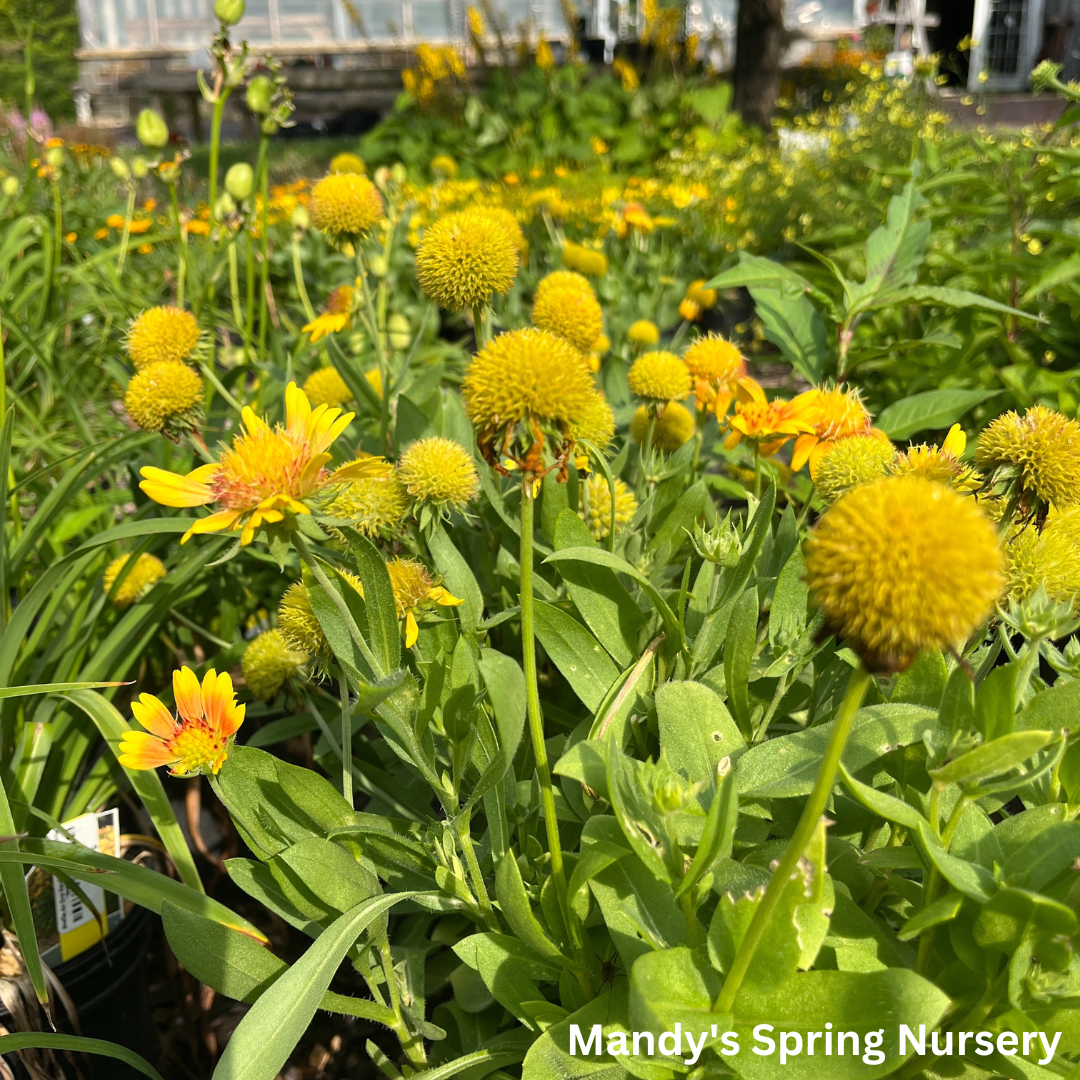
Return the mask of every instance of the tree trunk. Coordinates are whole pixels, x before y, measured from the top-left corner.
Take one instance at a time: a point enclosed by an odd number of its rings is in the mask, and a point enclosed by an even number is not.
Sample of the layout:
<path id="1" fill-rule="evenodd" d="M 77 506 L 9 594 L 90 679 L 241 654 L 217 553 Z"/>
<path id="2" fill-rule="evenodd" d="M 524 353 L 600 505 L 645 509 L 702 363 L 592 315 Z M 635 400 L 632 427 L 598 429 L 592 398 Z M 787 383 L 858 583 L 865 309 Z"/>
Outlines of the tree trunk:
<path id="1" fill-rule="evenodd" d="M 769 121 L 774 111 L 779 91 L 780 66 L 783 32 L 783 0 L 739 0 L 736 37 L 736 53 L 734 69 L 734 106 L 745 122 L 769 129 Z"/>

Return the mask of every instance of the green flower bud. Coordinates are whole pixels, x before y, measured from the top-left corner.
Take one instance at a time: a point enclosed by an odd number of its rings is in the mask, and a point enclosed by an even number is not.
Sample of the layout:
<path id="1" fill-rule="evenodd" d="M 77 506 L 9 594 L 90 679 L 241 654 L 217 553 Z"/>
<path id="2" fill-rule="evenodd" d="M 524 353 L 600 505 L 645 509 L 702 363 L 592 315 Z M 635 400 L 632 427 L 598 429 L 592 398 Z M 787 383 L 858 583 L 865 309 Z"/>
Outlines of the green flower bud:
<path id="1" fill-rule="evenodd" d="M 253 191 L 254 183 L 254 171 L 248 163 L 237 163 L 230 167 L 225 178 L 225 187 L 227 191 L 235 200 L 240 201 L 248 199 Z"/>
<path id="2" fill-rule="evenodd" d="M 213 9 L 215 18 L 225 26 L 233 26 L 243 18 L 245 11 L 245 0 L 215 0 Z"/>
<path id="3" fill-rule="evenodd" d="M 371 257 L 369 264 L 372 275 L 378 278 L 382 278 L 386 276 L 389 268 L 387 259 L 381 255 L 376 255 Z"/>
<path id="4" fill-rule="evenodd" d="M 109 164 L 111 169 L 116 178 L 122 181 L 127 181 L 131 175 L 131 171 L 127 163 L 123 158 L 117 157 L 111 157 Z"/>
<path id="5" fill-rule="evenodd" d="M 48 165 L 54 169 L 58 168 L 63 164 L 65 155 L 62 147 L 50 147 L 45 152 L 44 156 Z"/>
<path id="6" fill-rule="evenodd" d="M 310 225 L 310 220 L 307 209 L 302 206 L 297 206 L 294 210 L 291 216 L 291 224 L 298 229 L 307 229 Z"/>
<path id="7" fill-rule="evenodd" d="M 390 344 L 395 350 L 403 351 L 408 348 L 411 342 L 411 328 L 407 319 L 401 314 L 395 313 L 390 315 L 387 323 Z"/>
<path id="8" fill-rule="evenodd" d="M 218 198 L 214 207 L 213 216 L 215 220 L 220 221 L 234 213 L 236 209 L 236 204 L 232 196 L 228 192 L 224 192 Z"/>
<path id="9" fill-rule="evenodd" d="M 18 179 L 13 176 L 8 176 L 3 179 L 2 184 L 2 191 L 3 195 L 9 198 L 16 196 L 21 188 Z"/>
<path id="10" fill-rule="evenodd" d="M 149 174 L 149 166 L 145 159 L 140 156 L 135 158 L 131 164 L 131 173 L 137 179 L 143 179 Z"/>
<path id="11" fill-rule="evenodd" d="M 405 183 L 407 179 L 407 171 L 405 167 L 402 163 L 398 162 L 391 167 L 390 173 L 391 177 L 396 184 L 401 185 Z"/>
<path id="12" fill-rule="evenodd" d="M 155 111 L 151 109 L 144 109 L 139 113 L 136 123 L 136 133 L 139 140 L 143 145 L 151 149 L 161 149 L 168 143 L 169 135 L 168 127 L 164 119 Z"/>
<path id="13" fill-rule="evenodd" d="M 264 75 L 255 75 L 248 86 L 246 93 L 246 103 L 249 110 L 253 113 L 259 115 L 266 115 L 270 110 L 274 88 L 272 80 Z"/>

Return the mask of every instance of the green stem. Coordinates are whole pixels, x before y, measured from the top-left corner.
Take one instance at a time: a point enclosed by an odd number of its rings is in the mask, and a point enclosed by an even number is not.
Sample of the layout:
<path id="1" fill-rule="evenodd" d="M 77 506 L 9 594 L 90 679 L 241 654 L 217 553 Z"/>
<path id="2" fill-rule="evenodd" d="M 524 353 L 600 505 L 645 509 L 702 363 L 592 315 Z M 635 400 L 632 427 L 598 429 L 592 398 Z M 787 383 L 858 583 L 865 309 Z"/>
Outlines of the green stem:
<path id="1" fill-rule="evenodd" d="M 533 587 L 533 554 L 534 508 L 533 479 L 531 474 L 524 474 L 522 484 L 520 566 L 520 595 L 523 665 L 527 691 L 527 714 L 542 802 L 553 878 L 558 901 L 565 925 L 569 931 L 570 924 L 567 900 L 567 885 L 558 828 L 550 769 L 547 754 L 537 680 L 534 628 Z"/>
<path id="2" fill-rule="evenodd" d="M 228 245 L 229 281 L 231 301 L 234 320 L 238 331 L 244 335 L 245 325 L 242 313 L 239 292 L 239 275 L 237 246 L 235 240 Z M 248 343 L 245 336 L 244 340 L 245 358 L 247 353 Z"/>
<path id="3" fill-rule="evenodd" d="M 253 359 L 251 345 L 254 335 L 255 303 L 255 238 L 251 230 L 250 221 L 246 234 L 247 244 L 246 248 L 245 317 L 244 328 L 245 362 L 250 363 Z M 260 135 L 256 168 L 256 184 L 258 184 L 265 168 L 266 149 L 268 140 L 265 135 Z"/>
<path id="4" fill-rule="evenodd" d="M 381 383 L 380 424 L 380 447 L 388 451 L 389 427 L 390 375 L 382 330 L 379 321 L 370 287 L 370 279 L 361 253 L 358 248 L 356 258 L 358 275 L 363 294 L 363 298 L 369 334 L 375 349 Z"/>
<path id="5" fill-rule="evenodd" d="M 352 708 L 347 681 L 343 675 L 340 680 L 341 714 L 342 777 L 342 785 L 343 795 L 351 810 L 353 803 L 352 750 L 353 745 L 352 736 Z"/>
<path id="6" fill-rule="evenodd" d="M 480 909 L 485 922 L 493 932 L 501 932 L 501 928 L 495 915 L 477 857 L 471 835 L 469 821 L 463 820 L 458 828 L 458 840 L 465 858 L 472 885 L 477 897 Z"/>
<path id="7" fill-rule="evenodd" d="M 118 278 L 122 275 L 128 249 L 130 234 L 130 229 L 135 207 L 136 191 L 133 183 L 129 189 L 124 226 L 117 266 L 117 274 Z"/>
<path id="8" fill-rule="evenodd" d="M 268 330 L 268 295 L 269 257 L 268 212 L 269 188 L 269 169 L 268 154 L 263 153 L 262 172 L 259 177 L 261 202 L 260 211 L 260 257 L 259 280 L 259 352 L 264 355 Z M 268 142 L 268 137 L 262 136 L 260 146 L 262 151 L 262 144 Z"/>
<path id="9" fill-rule="evenodd" d="M 380 956 L 391 1005 L 395 1018 L 394 1030 L 404 1053 L 413 1066 L 423 1066 L 427 1061 L 422 1039 L 410 1031 L 403 1015 L 395 971 L 388 939 L 384 936 L 379 947 Z"/>
<path id="10" fill-rule="evenodd" d="M 316 316 L 308 295 L 304 279 L 299 240 L 299 234 L 295 234 L 292 240 L 292 256 L 294 275 L 298 291 L 308 322 L 313 322 Z"/>
<path id="11" fill-rule="evenodd" d="M 170 199 L 170 203 L 177 233 L 178 250 L 177 269 L 177 282 L 176 303 L 178 307 L 183 307 L 187 272 L 187 231 L 181 219 L 175 182 L 167 185 Z"/>
<path id="12" fill-rule="evenodd" d="M 842 754 L 855 718 L 873 677 L 865 667 L 861 665 L 851 676 L 841 704 L 811 792 L 797 826 L 757 908 L 733 960 L 722 989 L 713 1007 L 714 1012 L 731 1014 L 736 997 L 758 947 L 764 937 L 772 915 L 811 839 L 828 802 Z"/>
<path id="13" fill-rule="evenodd" d="M 215 205 L 217 200 L 217 195 L 221 128 L 224 108 L 229 94 L 223 87 L 218 92 L 213 108 L 210 149 L 209 154 L 208 198 L 212 223 L 216 221 Z"/>
<path id="14" fill-rule="evenodd" d="M 755 441 L 753 450 L 754 468 L 754 493 L 755 499 L 760 499 L 761 495 L 761 461 L 760 448 L 759 444 Z"/>
<path id="15" fill-rule="evenodd" d="M 474 327 L 474 334 L 477 350 L 478 351 L 482 350 L 487 344 L 486 337 L 486 328 L 484 316 L 484 310 L 482 305 L 475 305 L 472 310 Z"/>

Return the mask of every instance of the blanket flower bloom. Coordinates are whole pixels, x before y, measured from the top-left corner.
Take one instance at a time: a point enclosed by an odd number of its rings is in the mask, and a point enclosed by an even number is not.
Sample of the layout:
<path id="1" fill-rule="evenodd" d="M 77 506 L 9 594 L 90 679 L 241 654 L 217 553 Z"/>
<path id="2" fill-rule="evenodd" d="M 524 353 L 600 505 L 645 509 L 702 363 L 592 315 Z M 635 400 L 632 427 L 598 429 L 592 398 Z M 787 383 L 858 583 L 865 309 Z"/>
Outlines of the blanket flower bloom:
<path id="1" fill-rule="evenodd" d="M 168 764 L 173 775 L 184 776 L 209 771 L 216 774 L 228 756 L 233 737 L 243 722 L 246 706 L 237 704 L 230 675 L 210 669 L 205 675 L 201 685 L 193 671 L 186 666 L 172 674 L 177 713 L 175 717 L 157 697 L 144 693 L 132 706 L 133 715 L 144 730 L 127 730 L 121 738 L 119 762 L 126 769 L 147 770 Z"/>
<path id="2" fill-rule="evenodd" d="M 738 380 L 746 375 L 745 361 L 738 347 L 717 334 L 709 333 L 689 346 L 683 355 L 683 360 L 694 381 L 695 394 L 699 407 L 712 407 L 719 419 L 725 415 L 734 397 Z"/>
<path id="3" fill-rule="evenodd" d="M 871 430 L 871 417 L 861 402 L 858 390 L 818 387 L 799 395 L 790 402 L 794 410 L 809 425 L 809 429 L 798 436 L 793 449 L 791 467 L 796 473 L 809 461 L 811 477 L 815 477 L 818 462 L 827 449 L 838 439 L 854 435 L 865 435 Z"/>
<path id="4" fill-rule="evenodd" d="M 286 426 L 272 428 L 246 406 L 242 413 L 244 431 L 236 436 L 217 462 L 204 465 L 183 476 L 150 466 L 143 468 L 141 488 L 154 502 L 173 507 L 193 507 L 215 503 L 222 508 L 195 522 L 182 538 L 182 544 L 195 534 L 239 531 L 241 545 L 250 544 L 261 525 L 281 522 L 289 515 L 311 513 L 305 502 L 327 485 L 384 474 L 387 467 L 380 457 L 361 458 L 329 474 L 325 467 L 332 456 L 326 451 L 352 420 L 353 414 L 323 405 L 313 410 L 304 392 L 291 382 L 285 392 Z"/>
<path id="5" fill-rule="evenodd" d="M 166 361 L 185 362 L 193 356 L 202 342 L 202 334 L 195 316 L 182 308 L 167 305 L 148 308 L 132 321 L 125 338 L 124 346 L 129 358 L 137 371 L 155 363 Z"/>
<path id="6" fill-rule="evenodd" d="M 566 340 L 583 353 L 588 353 L 602 331 L 602 310 L 587 279 L 578 273 L 563 270 L 551 273 L 540 282 L 536 291 L 531 320 L 535 326 L 549 331 Z"/>
<path id="7" fill-rule="evenodd" d="M 351 285 L 341 285 L 332 290 L 327 298 L 325 310 L 302 328 L 303 332 L 310 334 L 310 340 L 313 345 L 327 335 L 339 332 L 351 326 L 351 313 L 354 302 L 355 291 Z"/>
<path id="8" fill-rule="evenodd" d="M 761 454 L 766 457 L 773 455 L 790 439 L 813 431 L 812 426 L 805 418 L 796 404 L 797 399 L 790 401 L 779 399 L 768 401 L 762 387 L 749 376 L 737 381 L 735 413 L 727 419 L 728 434 L 724 444 L 726 449 L 733 449 L 744 438 L 758 445 Z"/>

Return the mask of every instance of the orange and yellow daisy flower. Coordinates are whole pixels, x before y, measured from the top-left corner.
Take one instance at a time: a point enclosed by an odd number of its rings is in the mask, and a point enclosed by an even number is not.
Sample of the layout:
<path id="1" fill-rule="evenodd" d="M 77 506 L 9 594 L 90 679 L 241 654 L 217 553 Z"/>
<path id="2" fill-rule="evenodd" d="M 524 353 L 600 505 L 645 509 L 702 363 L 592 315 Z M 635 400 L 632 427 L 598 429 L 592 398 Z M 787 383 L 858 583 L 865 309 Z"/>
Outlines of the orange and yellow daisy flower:
<path id="1" fill-rule="evenodd" d="M 228 756 L 234 735 L 244 720 L 245 706 L 237 704 L 230 675 L 210 669 L 204 677 L 201 686 L 195 673 L 186 666 L 173 673 L 173 687 L 177 713 L 175 717 L 157 697 L 144 693 L 132 706 L 133 715 L 144 730 L 126 730 L 121 738 L 119 762 L 125 769 L 148 770 L 167 764 L 174 775 L 183 776 L 209 771 L 216 774 Z"/>
<path id="2" fill-rule="evenodd" d="M 817 387 L 797 396 L 791 403 L 799 415 L 810 425 L 809 429 L 798 437 L 793 450 L 791 468 L 797 473 L 809 460 L 811 477 L 815 474 L 818 461 L 837 439 L 855 435 L 865 435 L 871 430 L 872 422 L 871 416 L 862 403 L 857 389 L 846 390 L 834 388 Z"/>
<path id="3" fill-rule="evenodd" d="M 328 296 L 324 312 L 302 328 L 304 333 L 309 333 L 311 343 L 317 343 L 321 338 L 348 328 L 351 322 L 351 313 L 354 297 L 354 288 L 344 284 L 332 290 Z"/>
<path id="4" fill-rule="evenodd" d="M 763 388 L 749 376 L 737 380 L 735 413 L 727 419 L 728 434 L 724 444 L 726 449 L 733 449 L 744 438 L 757 444 L 762 455 L 768 457 L 774 454 L 789 440 L 812 431 L 812 427 L 801 414 L 796 405 L 797 399 L 790 401 L 780 399 L 767 401 Z"/>
<path id="5" fill-rule="evenodd" d="M 363 457 L 330 473 L 325 467 L 332 457 L 327 450 L 355 415 L 324 404 L 313 410 L 304 392 L 291 382 L 285 392 L 286 425 L 272 428 L 246 406 L 242 415 L 244 431 L 238 434 L 217 462 L 204 465 L 183 476 L 150 466 L 142 468 L 141 488 L 154 502 L 177 508 L 218 504 L 221 509 L 195 522 L 182 538 L 182 544 L 195 534 L 240 531 L 240 544 L 250 544 L 261 525 L 282 522 L 286 516 L 311 513 L 304 501 L 328 485 L 385 475 L 387 467 L 380 457 Z"/>

